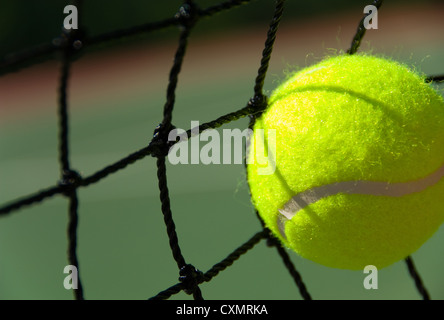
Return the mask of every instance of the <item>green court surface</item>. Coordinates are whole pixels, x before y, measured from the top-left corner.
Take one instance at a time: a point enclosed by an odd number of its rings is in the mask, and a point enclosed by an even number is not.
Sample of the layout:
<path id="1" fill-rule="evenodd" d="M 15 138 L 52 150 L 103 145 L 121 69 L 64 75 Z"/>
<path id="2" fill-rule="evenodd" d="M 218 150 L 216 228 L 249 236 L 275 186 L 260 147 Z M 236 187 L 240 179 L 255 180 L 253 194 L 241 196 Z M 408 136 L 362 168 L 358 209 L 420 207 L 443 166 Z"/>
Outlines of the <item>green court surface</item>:
<path id="1" fill-rule="evenodd" d="M 147 299 L 177 283 L 179 274 L 171 253 L 160 207 L 155 158 L 147 157 L 93 185 L 79 189 L 78 253 L 82 280 L 86 299 Z M 105 52 L 97 52 L 74 67 L 70 90 L 70 158 L 72 167 L 87 176 L 147 145 L 157 124 L 161 121 L 166 92 L 167 78 L 175 45 L 174 40 L 158 48 L 160 63 L 153 61 L 150 67 L 157 65 L 155 73 L 138 65 L 131 50 L 109 55 L 109 61 L 96 68 Z M 250 203 L 243 165 L 169 165 L 167 171 L 172 210 L 181 249 L 186 261 L 205 272 L 262 229 Z M 2 117 L 0 121 L 0 204 L 5 203 L 56 184 L 59 178 L 57 127 L 57 64 L 50 63 L 39 69 L 29 68 L 2 78 L 3 84 L 18 79 L 14 91 L 7 100 L 12 109 L 2 103 Z M 0 218 L 0 299 L 72 299 L 73 293 L 63 288 L 64 268 L 67 264 L 67 243 L 68 201 L 60 195 Z M 203 38 L 192 39 L 179 83 L 173 121 L 176 126 L 188 130 L 192 120 L 203 123 L 244 107 L 250 98 L 266 30 L 256 32 L 247 53 L 241 48 L 230 56 L 217 54 L 216 41 Z M 262 242 L 211 281 L 201 285 L 204 299 L 301 299 L 300 294 L 274 249 Z M 362 284 L 367 275 L 360 271 L 350 271 L 327 268 L 289 253 L 313 299 L 420 299 L 403 260 L 378 272 L 378 290 L 366 290 Z M 340 46 L 337 42 L 338 25 L 328 26 L 316 31 L 316 38 L 294 50 L 296 43 L 283 45 L 292 27 L 283 25 L 283 38 L 279 38 L 266 84 L 268 93 L 276 84 L 289 64 L 303 66 L 332 48 L 345 49 L 355 28 L 342 30 Z M 393 43 L 370 36 L 375 53 L 383 53 L 417 67 L 429 74 L 443 73 L 444 45 L 436 38 L 407 42 L 407 36 L 393 37 Z M 444 226 L 418 251 L 412 255 L 417 269 L 432 299 L 444 299 L 443 250 Z M 20 86 L 20 79 L 29 78 L 32 71 L 40 72 L 45 84 L 41 92 L 26 93 L 33 88 L 33 83 Z M 219 129 L 248 127 L 248 119 L 240 119 Z M 243 34 L 234 39 L 223 38 L 233 45 L 240 45 Z M 128 63 L 129 72 L 122 76 L 124 67 L 118 66 L 119 61 L 123 64 Z M 172 299 L 191 299 L 186 294 L 180 293 Z M 138 60 L 147 47 L 136 48 Z"/>

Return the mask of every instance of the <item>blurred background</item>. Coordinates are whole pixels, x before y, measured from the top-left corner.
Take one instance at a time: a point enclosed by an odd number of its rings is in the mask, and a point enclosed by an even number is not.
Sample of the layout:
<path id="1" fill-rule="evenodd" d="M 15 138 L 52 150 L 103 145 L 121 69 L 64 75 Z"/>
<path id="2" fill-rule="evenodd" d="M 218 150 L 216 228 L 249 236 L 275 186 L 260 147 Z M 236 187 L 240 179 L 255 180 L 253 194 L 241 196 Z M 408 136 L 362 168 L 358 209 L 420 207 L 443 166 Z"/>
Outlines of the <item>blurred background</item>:
<path id="1" fill-rule="evenodd" d="M 69 88 L 70 160 L 73 168 L 87 176 L 148 145 L 157 124 L 161 122 L 169 75 L 180 30 L 174 26 L 162 30 L 83 49 L 83 54 L 72 66 Z M 147 157 L 93 185 L 79 189 L 78 255 L 86 299 L 146 299 L 178 282 L 178 270 L 171 253 L 160 207 L 155 158 Z M 199 21 L 192 32 L 177 88 L 173 122 L 178 128 L 189 129 L 192 121 L 207 122 L 244 107 L 253 94 L 253 87 L 275 1 L 257 0 Z M 0 205 L 56 184 L 59 179 L 57 128 L 57 95 L 60 65 L 55 54 L 37 64 L 0 76 Z M 205 272 L 261 229 L 249 199 L 243 165 L 227 165 L 168 165 L 167 171 L 173 215 L 181 248 L 187 262 Z M 60 195 L 0 218 L 0 299 L 72 299 L 73 293 L 63 288 L 63 270 L 67 263 L 67 201 Z M 325 56 L 347 50 L 366 6 L 370 1 L 342 0 L 287 1 L 265 85 L 268 94 L 290 72 L 317 62 Z M 378 30 L 367 30 L 360 51 L 391 57 L 429 75 L 444 74 L 444 6 L 442 1 L 404 1 L 385 1 L 378 14 Z M 301 299 L 298 290 L 274 249 L 269 248 L 262 242 L 211 281 L 201 286 L 204 299 Z M 403 261 L 379 271 L 379 289 L 367 290 L 363 288 L 364 273 L 327 268 L 289 253 L 314 299 L 420 299 Z M 60 34 L 64 18 L 63 9 L 67 1 L 48 0 L 39 2 L 1 1 L 0 6 L 0 59 L 13 52 L 51 41 Z M 182 1 L 112 1 L 84 1 L 79 19 L 89 36 L 173 17 Z M 444 228 L 442 228 L 412 256 L 425 285 L 433 299 L 444 299 L 443 252 Z M 249 120 L 241 119 L 220 128 L 246 128 Z M 203 9 L 219 1 L 195 1 Z M 182 292 L 172 299 L 190 299 Z M 442 92 L 444 85 L 435 86 Z"/>

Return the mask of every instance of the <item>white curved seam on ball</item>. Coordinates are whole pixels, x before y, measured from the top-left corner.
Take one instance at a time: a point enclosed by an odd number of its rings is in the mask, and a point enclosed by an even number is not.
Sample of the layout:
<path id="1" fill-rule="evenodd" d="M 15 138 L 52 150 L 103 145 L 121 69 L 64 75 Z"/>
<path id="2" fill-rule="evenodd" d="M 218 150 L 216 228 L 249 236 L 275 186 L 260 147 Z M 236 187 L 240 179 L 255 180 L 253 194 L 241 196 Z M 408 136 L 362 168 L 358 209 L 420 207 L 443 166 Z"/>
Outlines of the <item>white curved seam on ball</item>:
<path id="1" fill-rule="evenodd" d="M 334 183 L 313 188 L 295 195 L 279 210 L 280 214 L 277 218 L 277 222 L 279 230 L 282 236 L 286 239 L 285 230 L 285 223 L 293 218 L 299 211 L 323 198 L 341 193 L 346 194 L 355 194 L 381 196 L 399 197 L 422 191 L 432 186 L 440 181 L 444 176 L 444 164 L 440 168 L 424 178 L 408 182 L 392 183 L 360 180 L 358 181 L 347 181 Z"/>

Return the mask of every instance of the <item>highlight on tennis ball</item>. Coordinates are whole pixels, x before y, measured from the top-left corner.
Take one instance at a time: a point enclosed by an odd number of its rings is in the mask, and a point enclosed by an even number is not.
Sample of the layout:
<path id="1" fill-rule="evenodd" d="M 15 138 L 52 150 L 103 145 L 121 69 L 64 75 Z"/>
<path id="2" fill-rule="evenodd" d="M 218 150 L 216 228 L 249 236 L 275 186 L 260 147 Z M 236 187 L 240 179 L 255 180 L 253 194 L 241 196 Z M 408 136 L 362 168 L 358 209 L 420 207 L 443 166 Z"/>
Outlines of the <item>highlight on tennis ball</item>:
<path id="1" fill-rule="evenodd" d="M 361 270 L 368 264 L 381 269 L 407 257 L 421 247 L 437 230 L 444 220 L 444 98 L 418 73 L 395 61 L 367 55 L 343 55 L 330 58 L 296 73 L 274 91 L 270 98 L 268 108 L 256 119 L 253 130 L 264 130 L 263 143 L 252 143 L 247 155 L 247 174 L 253 202 L 265 224 L 283 244 L 303 257 L 329 267 L 345 269 Z M 275 164 L 276 168 L 273 174 L 259 174 L 261 163 L 253 159 L 259 154 L 266 154 Z M 275 142 L 267 144 L 269 129 L 275 129 Z"/>

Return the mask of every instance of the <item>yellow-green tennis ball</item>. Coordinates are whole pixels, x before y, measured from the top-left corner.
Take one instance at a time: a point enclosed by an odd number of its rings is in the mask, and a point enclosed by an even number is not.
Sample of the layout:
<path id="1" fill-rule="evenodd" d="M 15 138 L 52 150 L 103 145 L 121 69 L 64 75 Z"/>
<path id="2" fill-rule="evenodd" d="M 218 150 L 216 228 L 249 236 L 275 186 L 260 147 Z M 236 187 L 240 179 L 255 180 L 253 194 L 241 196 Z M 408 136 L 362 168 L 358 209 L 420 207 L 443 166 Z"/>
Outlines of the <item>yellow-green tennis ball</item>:
<path id="1" fill-rule="evenodd" d="M 247 174 L 253 202 L 265 224 L 282 243 L 304 257 L 329 267 L 348 269 L 363 269 L 367 264 L 382 268 L 406 257 L 418 249 L 439 227 L 444 220 L 444 102 L 442 97 L 419 75 L 397 62 L 365 55 L 345 55 L 328 59 L 294 74 L 271 95 L 268 107 L 254 125 L 254 141 L 249 145 Z"/>

